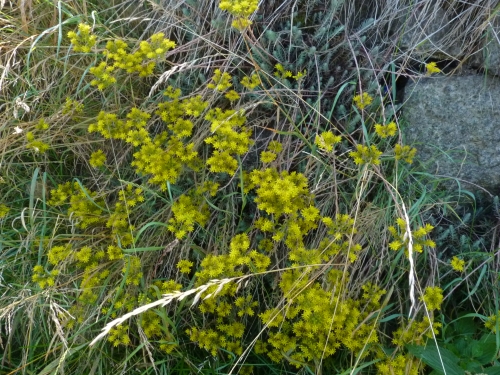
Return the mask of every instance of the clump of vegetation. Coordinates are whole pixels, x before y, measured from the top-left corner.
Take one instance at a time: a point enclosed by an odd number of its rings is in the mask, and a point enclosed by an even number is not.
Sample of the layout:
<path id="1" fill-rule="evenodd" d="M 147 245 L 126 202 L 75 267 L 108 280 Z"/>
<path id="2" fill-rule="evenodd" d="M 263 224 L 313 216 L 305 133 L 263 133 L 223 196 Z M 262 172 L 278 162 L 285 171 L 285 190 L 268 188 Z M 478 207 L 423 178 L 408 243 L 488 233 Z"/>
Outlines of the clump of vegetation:
<path id="1" fill-rule="evenodd" d="M 301 53 L 292 65 L 279 52 L 268 54 L 265 43 L 279 37 L 259 17 L 258 1 L 221 1 L 211 23 L 220 44 L 199 37 L 187 27 L 165 26 L 153 7 L 133 16 L 121 9 L 130 25 L 105 21 L 109 11 L 73 2 L 58 6 L 60 22 L 54 27 L 43 3 L 36 6 L 41 19 L 26 28 L 46 28 L 28 48 L 20 40 L 9 56 L 25 63 L 18 87 L 10 86 L 0 99 L 5 102 L 0 190 L 5 200 L 0 205 L 1 240 L 0 283 L 5 286 L 0 307 L 0 343 L 5 353 L 0 366 L 3 373 L 144 373 L 344 373 L 358 371 L 385 374 L 425 373 L 427 367 L 439 372 L 450 360 L 463 370 L 479 372 L 497 368 L 495 354 L 474 355 L 459 363 L 451 354 L 465 337 L 480 346 L 496 335 L 500 313 L 488 306 L 471 315 L 473 304 L 453 302 L 457 293 L 484 293 L 481 284 L 492 273 L 491 255 L 462 252 L 437 260 L 435 250 L 445 236 L 435 237 L 435 218 L 427 213 L 437 196 L 422 194 L 426 184 L 414 182 L 416 149 L 404 143 L 397 119 L 386 116 L 388 108 L 370 85 L 356 89 L 348 82 L 335 87 L 335 99 L 308 96 L 321 88 L 309 75 L 321 76 L 326 70 L 314 71 Z M 188 27 L 197 9 L 187 2 L 171 14 Z M 56 68 L 59 80 L 35 79 L 48 65 Z M 338 122 L 324 115 L 321 103 L 331 103 L 330 114 L 339 114 Z M 227 22 L 229 12 L 233 29 L 221 32 L 217 22 Z M 148 18 L 152 26 L 148 28 L 134 22 Z M 462 335 L 464 318 L 473 329 Z M 427 74 L 435 73 L 437 68 L 429 64 Z M 475 280 L 474 292 L 468 290 L 470 280 Z M 438 351 L 442 362 L 432 361 Z M 334 90 L 330 79 L 324 87 Z"/>

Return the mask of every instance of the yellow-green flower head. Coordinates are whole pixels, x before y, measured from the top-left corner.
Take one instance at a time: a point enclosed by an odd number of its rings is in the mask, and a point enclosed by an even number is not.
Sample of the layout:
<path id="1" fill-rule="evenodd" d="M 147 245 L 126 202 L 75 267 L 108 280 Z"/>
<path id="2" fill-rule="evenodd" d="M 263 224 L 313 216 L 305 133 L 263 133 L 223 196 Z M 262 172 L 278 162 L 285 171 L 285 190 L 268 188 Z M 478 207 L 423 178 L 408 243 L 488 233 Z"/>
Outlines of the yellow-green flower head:
<path id="1" fill-rule="evenodd" d="M 441 309 L 441 305 L 443 301 L 443 290 L 439 287 L 427 287 L 424 294 L 421 298 L 421 299 L 426 305 L 429 310 L 440 309 Z"/>
<path id="2" fill-rule="evenodd" d="M 500 316 L 500 311 L 498 311 L 496 315 L 493 315 L 489 316 L 485 323 L 485 327 L 490 330 L 491 330 L 492 333 L 496 334 L 497 332 L 497 327 L 499 326 Z"/>
<path id="3" fill-rule="evenodd" d="M 234 90 L 230 90 L 229 92 L 225 94 L 225 97 L 231 102 L 233 102 L 239 99 L 240 97 L 240 95 Z"/>
<path id="4" fill-rule="evenodd" d="M 404 219 L 398 218 L 396 221 L 399 230 L 394 226 L 389 226 L 388 229 L 391 235 L 396 239 L 390 243 L 389 246 L 392 250 L 397 251 L 403 248 L 408 249 L 409 239 L 407 235 L 407 225 Z M 422 252 L 425 246 L 433 248 L 436 246 L 435 242 L 431 240 L 426 238 L 434 228 L 433 226 L 427 223 L 423 227 L 419 227 L 412 231 L 413 243 L 413 250 L 420 253 Z"/>
<path id="5" fill-rule="evenodd" d="M 260 155 L 261 162 L 265 164 L 268 163 L 269 163 L 275 160 L 277 156 L 274 152 L 267 151 L 263 151 Z"/>
<path id="6" fill-rule="evenodd" d="M 258 9 L 258 0 L 222 0 L 219 4 L 219 9 L 227 11 L 231 14 L 236 17 L 243 18 L 247 18 Z"/>
<path id="7" fill-rule="evenodd" d="M 228 74 L 230 73 L 225 72 L 221 72 L 221 70 L 217 68 L 214 72 L 214 76 L 212 78 L 212 82 L 207 85 L 208 88 L 214 89 L 220 92 L 222 92 L 228 89 L 232 86 L 231 79 L 231 75 Z"/>
<path id="8" fill-rule="evenodd" d="M 426 63 L 426 71 L 428 76 L 441 72 L 441 71 L 437 66 L 436 62 Z"/>
<path id="9" fill-rule="evenodd" d="M 255 89 L 259 84 L 260 86 L 260 79 L 258 75 L 259 74 L 253 73 L 250 77 L 250 79 L 248 76 L 244 76 L 242 80 L 240 82 L 243 86 L 250 90 L 251 90 Z"/>
<path id="10" fill-rule="evenodd" d="M 403 160 L 411 165 L 416 154 L 417 150 L 407 145 L 403 146 L 397 143 L 394 149 L 395 155 L 395 159 L 398 160 Z"/>
<path id="11" fill-rule="evenodd" d="M 275 65 L 276 72 L 275 70 L 274 74 L 275 76 L 281 78 L 281 79 L 290 78 L 294 75 L 293 74 L 291 71 L 285 69 L 281 63 L 279 63 Z"/>
<path id="12" fill-rule="evenodd" d="M 319 136 L 318 134 L 315 139 L 315 143 L 319 148 L 328 152 L 332 152 L 333 150 L 334 145 L 340 142 L 341 141 L 341 137 L 340 136 L 336 136 L 330 131 L 324 131 L 326 132 L 322 132 Z"/>
<path id="13" fill-rule="evenodd" d="M 0 204 L 0 219 L 6 217 L 10 210 L 10 208 L 3 204 Z"/>
<path id="14" fill-rule="evenodd" d="M 168 39 L 166 39 L 164 33 L 160 32 L 152 35 L 151 38 L 151 42 L 143 41 L 140 44 L 140 52 L 149 59 L 156 59 L 161 57 L 169 50 L 175 48 L 176 43 Z"/>
<path id="15" fill-rule="evenodd" d="M 91 156 L 89 160 L 90 165 L 94 168 L 96 168 L 100 167 L 104 165 L 106 161 L 106 156 L 102 150 L 100 149 L 91 154 Z"/>
<path id="16" fill-rule="evenodd" d="M 381 163 L 379 158 L 382 154 L 382 152 L 378 150 L 375 145 L 368 146 L 360 145 L 359 144 L 356 146 L 357 150 L 349 153 L 349 154 L 357 165 L 371 164 L 378 165 Z"/>
<path id="17" fill-rule="evenodd" d="M 94 75 L 95 78 L 91 81 L 91 85 L 97 87 L 101 91 L 115 83 L 116 83 L 116 79 L 113 75 L 114 70 L 114 66 L 107 65 L 106 62 L 101 62 L 97 67 L 93 67 L 89 69 L 90 73 Z"/>
<path id="18" fill-rule="evenodd" d="M 35 127 L 38 130 L 42 130 L 40 131 L 47 130 L 49 127 L 49 125 L 43 118 L 39 120 L 39 121 Z"/>
<path id="19" fill-rule="evenodd" d="M 455 256 L 454 256 L 450 262 L 451 266 L 455 271 L 462 272 L 464 271 L 465 263 L 465 261 Z"/>
<path id="20" fill-rule="evenodd" d="M 384 138 L 391 137 L 395 135 L 397 131 L 397 127 L 395 123 L 391 122 L 386 125 L 376 124 L 375 126 L 375 130 L 376 134 L 382 138 Z"/>
<path id="21" fill-rule="evenodd" d="M 78 26 L 78 33 L 71 31 L 67 34 L 70 39 L 72 45 L 75 52 L 79 52 L 88 53 L 90 52 L 92 47 L 96 44 L 96 36 L 91 35 L 91 27 L 87 24 L 81 22 Z"/>
<path id="22" fill-rule="evenodd" d="M 189 274 L 194 263 L 186 259 L 183 259 L 178 262 L 176 267 L 178 268 L 181 273 Z"/>
<path id="23" fill-rule="evenodd" d="M 362 110 L 363 109 L 370 105 L 372 103 L 373 99 L 368 93 L 364 92 L 363 91 L 362 95 L 356 95 L 353 99 L 354 102 L 357 107 Z"/>

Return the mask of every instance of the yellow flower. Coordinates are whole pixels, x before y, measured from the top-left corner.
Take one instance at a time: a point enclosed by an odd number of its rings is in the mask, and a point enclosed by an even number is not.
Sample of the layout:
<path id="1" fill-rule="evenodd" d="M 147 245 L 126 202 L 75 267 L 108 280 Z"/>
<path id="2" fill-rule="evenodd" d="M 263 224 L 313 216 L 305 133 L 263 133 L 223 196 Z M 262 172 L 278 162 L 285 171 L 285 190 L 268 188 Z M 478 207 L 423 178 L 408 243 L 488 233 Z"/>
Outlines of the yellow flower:
<path id="1" fill-rule="evenodd" d="M 0 204 L 0 219 L 6 217 L 10 210 L 10 208 L 3 204 Z"/>
<path id="2" fill-rule="evenodd" d="M 260 84 L 260 80 L 259 76 L 255 73 L 253 73 L 250 77 L 250 78 L 247 76 L 243 77 L 243 78 L 240 82 L 243 86 L 250 90 L 252 90 Z"/>
<path id="3" fill-rule="evenodd" d="M 412 164 L 414 158 L 416 154 L 417 150 L 407 145 L 403 146 L 397 143 L 394 149 L 395 155 L 395 159 L 398 160 L 403 160 L 410 164 Z"/>
<path id="4" fill-rule="evenodd" d="M 492 315 L 488 317 L 485 323 L 485 327 L 489 329 L 494 333 L 496 334 L 497 328 L 499 322 L 498 322 L 500 318 L 500 311 L 498 311 L 498 313 L 496 315 Z"/>
<path id="5" fill-rule="evenodd" d="M 376 134 L 383 138 L 391 137 L 395 135 L 397 131 L 397 127 L 395 123 L 391 122 L 386 125 L 376 124 L 375 126 L 375 130 Z"/>
<path id="6" fill-rule="evenodd" d="M 357 165 L 369 164 L 380 165 L 380 160 L 379 158 L 382 154 L 381 150 L 380 152 L 375 145 L 369 146 L 371 147 L 361 145 L 357 145 L 357 151 L 353 151 L 349 153 L 349 154 Z"/>
<path id="7" fill-rule="evenodd" d="M 230 90 L 229 92 L 225 94 L 225 96 L 228 100 L 232 102 L 237 100 L 241 97 L 240 96 L 235 90 Z"/>
<path id="8" fill-rule="evenodd" d="M 441 70 L 437 67 L 436 62 L 426 63 L 426 71 L 427 71 L 426 75 L 430 76 L 430 75 L 441 72 Z"/>
<path id="9" fill-rule="evenodd" d="M 262 163 L 269 163 L 275 160 L 277 156 L 275 153 L 268 151 L 263 151 L 260 156 Z"/>
<path id="10" fill-rule="evenodd" d="M 439 287 L 427 287 L 424 294 L 421 298 L 421 299 L 426 305 L 429 310 L 440 309 L 444 297 L 443 296 L 443 290 Z"/>
<path id="11" fill-rule="evenodd" d="M 104 165 L 106 161 L 106 156 L 102 150 L 100 149 L 91 154 L 91 156 L 89 160 L 90 165 L 94 168 L 96 168 L 100 167 Z"/>
<path id="12" fill-rule="evenodd" d="M 214 76 L 212 77 L 212 81 L 206 86 L 209 88 L 214 89 L 220 92 L 222 92 L 228 89 L 232 86 L 231 80 L 231 76 L 226 72 L 221 72 L 221 70 L 217 68 L 214 72 Z"/>
<path id="13" fill-rule="evenodd" d="M 353 99 L 356 106 L 361 110 L 368 106 L 372 103 L 373 99 L 368 93 L 365 92 L 361 95 L 356 95 Z"/>
<path id="14" fill-rule="evenodd" d="M 315 143 L 319 148 L 328 152 L 332 152 L 333 150 L 333 146 L 341 141 L 341 137 L 340 136 L 336 136 L 330 131 L 326 131 L 319 134 L 321 135 L 316 135 L 315 142 Z"/>
<path id="15" fill-rule="evenodd" d="M 193 262 L 190 261 L 185 259 L 183 259 L 178 262 L 176 267 L 180 270 L 181 273 L 185 273 L 186 274 L 190 273 L 191 269 L 192 265 L 193 267 Z"/>
<path id="16" fill-rule="evenodd" d="M 450 262 L 451 266 L 455 271 L 462 272 L 464 271 L 465 261 L 454 256 Z"/>

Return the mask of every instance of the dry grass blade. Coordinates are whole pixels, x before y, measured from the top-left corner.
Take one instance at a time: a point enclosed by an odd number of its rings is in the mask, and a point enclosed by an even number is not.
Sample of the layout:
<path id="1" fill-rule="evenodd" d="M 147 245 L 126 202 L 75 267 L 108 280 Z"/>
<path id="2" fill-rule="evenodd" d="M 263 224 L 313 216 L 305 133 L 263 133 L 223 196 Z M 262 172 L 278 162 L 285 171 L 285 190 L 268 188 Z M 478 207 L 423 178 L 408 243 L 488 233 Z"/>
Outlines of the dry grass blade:
<path id="1" fill-rule="evenodd" d="M 89 345 L 92 346 L 97 342 L 108 334 L 112 328 L 121 324 L 132 317 L 143 313 L 157 306 L 165 306 L 176 300 L 182 300 L 192 294 L 196 293 L 195 297 L 192 304 L 193 305 L 197 303 L 201 297 L 201 294 L 206 291 L 210 287 L 215 285 L 219 286 L 217 290 L 211 297 L 221 290 L 224 285 L 232 281 L 234 281 L 248 277 L 249 276 L 242 276 L 244 277 L 217 280 L 213 280 L 201 286 L 184 292 L 175 292 L 165 295 L 160 299 L 151 303 L 142 306 L 106 324 L 101 333 L 93 339 Z"/>

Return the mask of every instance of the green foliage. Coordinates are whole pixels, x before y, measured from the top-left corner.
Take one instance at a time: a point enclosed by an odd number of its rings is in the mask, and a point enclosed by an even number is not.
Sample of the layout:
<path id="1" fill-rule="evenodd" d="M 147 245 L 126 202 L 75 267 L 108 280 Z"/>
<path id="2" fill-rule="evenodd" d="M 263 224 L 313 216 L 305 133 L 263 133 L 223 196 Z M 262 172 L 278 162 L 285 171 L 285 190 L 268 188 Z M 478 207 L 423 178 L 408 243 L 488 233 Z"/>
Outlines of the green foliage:
<path id="1" fill-rule="evenodd" d="M 426 346 L 408 345 L 408 351 L 417 358 L 421 360 L 434 370 L 435 373 L 440 374 L 448 373 L 452 374 L 477 373 L 494 374 L 498 373 L 500 365 L 495 361 L 497 341 L 495 335 L 488 334 L 484 331 L 473 317 L 466 315 L 457 319 L 447 326 L 445 337 L 436 343 L 430 342 Z"/>

